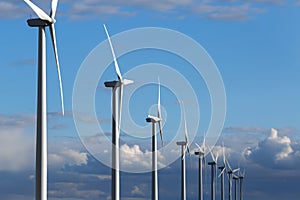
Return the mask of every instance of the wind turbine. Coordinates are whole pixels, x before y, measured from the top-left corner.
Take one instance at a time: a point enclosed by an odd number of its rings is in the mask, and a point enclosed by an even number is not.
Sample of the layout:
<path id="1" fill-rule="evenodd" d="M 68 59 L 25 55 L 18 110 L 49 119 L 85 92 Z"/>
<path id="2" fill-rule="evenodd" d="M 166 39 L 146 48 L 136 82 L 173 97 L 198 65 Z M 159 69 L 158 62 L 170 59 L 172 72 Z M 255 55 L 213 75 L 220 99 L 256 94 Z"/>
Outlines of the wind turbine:
<path id="1" fill-rule="evenodd" d="M 120 128 L 122 112 L 122 104 L 123 90 L 123 86 L 126 85 L 133 83 L 133 81 L 131 80 L 123 79 L 120 71 L 111 40 L 109 34 L 105 25 L 103 25 L 106 33 L 112 54 L 116 73 L 118 77 L 118 81 L 109 81 L 104 83 L 106 88 L 107 87 L 112 88 L 112 183 L 111 196 L 112 200 L 119 200 L 120 198 L 120 187 L 119 166 L 119 144 Z"/>
<path id="2" fill-rule="evenodd" d="M 218 177 L 221 177 L 221 200 L 225 200 L 225 196 L 224 181 L 224 173 L 226 173 L 226 158 L 224 144 L 223 145 L 222 151 L 223 155 L 223 165 L 218 167 L 218 170 L 219 168 L 221 172 L 220 173 Z"/>
<path id="3" fill-rule="evenodd" d="M 243 187 L 243 182 L 245 175 L 245 171 L 244 169 L 243 173 L 239 173 L 239 178 L 240 188 L 239 186 L 240 192 L 240 200 L 243 200 L 243 190 L 242 185 Z"/>
<path id="4" fill-rule="evenodd" d="M 233 169 L 231 167 L 228 161 L 226 159 L 226 163 L 228 167 L 228 171 L 227 171 L 229 183 L 229 200 L 232 200 L 232 181 L 234 173 L 238 172 L 240 170 L 239 168 Z"/>
<path id="5" fill-rule="evenodd" d="M 149 115 L 148 116 L 146 119 L 147 122 L 152 123 L 152 200 L 158 200 L 158 184 L 157 165 L 157 145 L 156 132 L 156 128 L 155 124 L 158 123 L 159 127 L 159 131 L 162 142 L 163 142 L 162 133 L 162 120 L 161 116 L 160 99 L 160 82 L 158 82 L 158 102 L 157 106 L 158 110 L 157 113 L 157 117 Z"/>
<path id="6" fill-rule="evenodd" d="M 215 200 L 215 177 L 216 167 L 218 159 L 218 152 L 216 156 L 216 158 L 213 154 L 212 150 L 208 147 L 213 161 L 212 162 L 208 162 L 208 165 L 211 165 L 211 199 L 214 200 Z"/>
<path id="7" fill-rule="evenodd" d="M 186 200 L 186 171 L 185 160 L 185 156 L 186 152 L 190 153 L 189 148 L 188 136 L 187 129 L 186 121 L 185 110 L 184 113 L 184 127 L 185 137 L 185 141 L 179 141 L 175 143 L 179 146 L 181 146 L 181 155 L 182 153 L 181 162 L 181 167 L 182 165 L 181 174 L 181 200 Z"/>
<path id="8" fill-rule="evenodd" d="M 201 148 L 196 142 L 196 145 L 198 149 L 198 151 L 195 151 L 195 155 L 198 155 L 199 161 L 199 178 L 198 182 L 199 186 L 199 191 L 198 198 L 199 200 L 203 200 L 203 182 L 202 175 L 203 177 L 202 170 L 202 165 L 204 160 L 204 166 L 205 164 L 205 137 L 204 135 L 202 146 L 201 144 Z"/>
<path id="9" fill-rule="evenodd" d="M 34 4 L 29 0 L 24 0 L 29 6 L 36 14 L 40 18 L 30 19 L 26 21 L 30 27 L 38 27 L 38 79 L 37 102 L 37 110 L 36 145 L 36 200 L 47 200 L 47 109 L 46 94 L 47 96 L 46 87 L 46 40 L 45 27 L 49 26 L 50 30 L 51 38 L 55 57 L 58 76 L 59 80 L 62 113 L 64 116 L 64 106 L 62 86 L 58 56 L 57 52 L 56 37 L 54 25 L 55 21 L 56 23 L 55 17 L 58 1 L 59 0 L 53 0 L 51 6 L 51 11 L 49 16 L 42 10 Z"/>
<path id="10" fill-rule="evenodd" d="M 239 177 L 233 174 L 233 178 L 235 185 L 235 192 L 234 199 L 237 200 L 237 190 L 238 192 L 237 187 L 237 183 L 239 179 Z"/>

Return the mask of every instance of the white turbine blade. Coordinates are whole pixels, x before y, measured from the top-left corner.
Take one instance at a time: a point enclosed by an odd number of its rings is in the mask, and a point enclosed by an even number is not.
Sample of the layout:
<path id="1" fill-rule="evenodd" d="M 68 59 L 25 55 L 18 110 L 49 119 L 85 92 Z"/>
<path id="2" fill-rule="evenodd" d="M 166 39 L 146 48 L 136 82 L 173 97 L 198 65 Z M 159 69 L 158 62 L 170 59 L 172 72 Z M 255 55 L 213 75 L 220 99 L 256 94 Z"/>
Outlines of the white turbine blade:
<path id="1" fill-rule="evenodd" d="M 185 158 L 186 152 L 186 148 L 183 152 L 182 159 L 183 161 Z"/>
<path id="2" fill-rule="evenodd" d="M 184 115 L 184 129 L 185 135 L 186 149 L 189 154 L 190 154 L 189 146 L 188 135 L 187 126 L 186 122 L 186 118 L 185 109 L 183 109 Z"/>
<path id="3" fill-rule="evenodd" d="M 29 0 L 24 0 L 24 2 L 28 4 L 37 15 L 40 19 L 49 21 L 50 22 L 54 21 L 41 9 L 34 4 Z"/>
<path id="4" fill-rule="evenodd" d="M 158 113 L 157 112 L 158 116 L 158 117 L 160 120 L 158 124 L 159 126 L 159 131 L 162 143 L 163 146 L 163 139 L 162 124 L 161 111 L 160 96 L 160 81 L 158 78 L 158 101 L 157 105 Z"/>
<path id="5" fill-rule="evenodd" d="M 218 159 L 219 155 L 218 152 L 215 159 L 215 163 L 217 164 Z"/>
<path id="6" fill-rule="evenodd" d="M 51 11 L 50 15 L 52 19 L 54 19 L 56 14 L 57 7 L 58 3 L 58 0 L 52 0 L 51 7 Z"/>
<path id="7" fill-rule="evenodd" d="M 159 117 L 160 121 L 158 123 L 159 127 L 160 139 L 161 137 L 162 146 L 164 146 L 163 137 L 162 126 L 162 122 L 160 118 Z"/>
<path id="8" fill-rule="evenodd" d="M 122 84 L 124 85 L 128 85 L 134 83 L 134 81 L 126 79 L 123 79 Z"/>
<path id="9" fill-rule="evenodd" d="M 232 170 L 232 173 L 236 173 L 237 172 L 241 169 L 239 168 Z"/>
<path id="10" fill-rule="evenodd" d="M 51 36 L 54 52 L 56 63 L 57 70 L 59 81 L 60 92 L 61 102 L 62 113 L 64 116 L 64 101 L 63 94 L 62 83 L 60 69 L 59 61 L 58 56 L 57 50 L 56 37 L 55 31 L 54 24 L 51 24 L 50 26 L 50 30 Z"/>
<path id="11" fill-rule="evenodd" d="M 215 158 L 212 151 L 209 146 L 208 146 L 210 153 L 211 156 L 213 161 L 215 162 Z"/>
<path id="12" fill-rule="evenodd" d="M 202 146 L 203 150 L 205 147 L 205 137 L 204 135 Z"/>
<path id="13" fill-rule="evenodd" d="M 115 68 L 117 75 L 119 80 L 122 80 L 122 78 L 119 66 L 118 65 L 117 61 L 113 47 L 109 34 L 105 25 L 105 24 L 103 25 L 108 39 L 111 50 L 113 57 Z"/>
<path id="14" fill-rule="evenodd" d="M 227 165 L 229 169 L 229 171 L 232 171 L 232 169 L 228 161 L 226 160 Z"/>
<path id="15" fill-rule="evenodd" d="M 204 134 L 203 140 L 201 148 L 202 153 L 205 154 L 205 142 L 206 138 L 205 140 L 206 135 Z"/>
<path id="16" fill-rule="evenodd" d="M 222 147 L 223 153 L 223 163 L 225 167 L 226 165 L 226 157 L 224 144 L 223 142 L 223 149 Z"/>
<path id="17" fill-rule="evenodd" d="M 234 174 L 233 173 L 233 177 L 236 179 L 238 179 L 238 176 Z"/>
<path id="18" fill-rule="evenodd" d="M 226 168 L 224 167 L 220 174 L 219 174 L 218 178 L 223 174 L 224 174 Z"/>
<path id="19" fill-rule="evenodd" d="M 120 135 L 121 120 L 122 118 L 122 109 L 123 101 L 122 103 L 123 95 L 123 85 L 122 82 L 119 88 L 119 118 L 118 122 L 119 128 L 118 126 L 119 132 Z"/>
<path id="20" fill-rule="evenodd" d="M 201 151 L 201 147 L 196 143 L 195 142 L 196 147 L 200 150 L 198 151 Z"/>

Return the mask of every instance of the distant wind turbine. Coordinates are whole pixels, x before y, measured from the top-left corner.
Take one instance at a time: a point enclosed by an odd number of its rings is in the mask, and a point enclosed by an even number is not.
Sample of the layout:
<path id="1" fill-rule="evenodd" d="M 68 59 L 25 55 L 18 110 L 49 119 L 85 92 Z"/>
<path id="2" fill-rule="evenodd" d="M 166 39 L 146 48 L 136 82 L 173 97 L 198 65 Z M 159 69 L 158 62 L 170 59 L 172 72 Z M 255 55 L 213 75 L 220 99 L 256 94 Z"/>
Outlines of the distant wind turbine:
<path id="1" fill-rule="evenodd" d="M 237 200 L 237 194 L 238 190 L 237 187 L 237 183 L 239 179 L 239 177 L 235 175 L 233 175 L 233 178 L 235 185 L 234 184 L 235 190 L 235 194 L 234 192 L 235 196 L 234 194 L 234 199 Z"/>
<path id="2" fill-rule="evenodd" d="M 64 107 L 63 94 L 59 63 L 57 50 L 56 39 L 54 24 L 56 22 L 55 17 L 58 1 L 59 0 L 53 0 L 51 5 L 51 9 L 50 16 L 34 4 L 29 0 L 24 0 L 36 14 L 39 18 L 26 20 L 30 27 L 38 27 L 38 79 L 37 102 L 37 110 L 36 145 L 36 189 L 35 194 L 36 200 L 47 200 L 47 106 L 46 99 L 47 101 L 46 82 L 46 40 L 45 27 L 49 26 L 50 30 L 51 38 L 53 46 L 57 70 L 59 81 L 62 113 L 64 116 Z"/>
<path id="3" fill-rule="evenodd" d="M 228 161 L 226 159 L 226 163 L 228 168 L 227 175 L 228 173 L 229 187 L 229 195 L 228 193 L 229 197 L 229 200 L 232 200 L 232 182 L 234 173 L 238 172 L 240 170 L 239 168 L 233 169 L 231 167 Z"/>
<path id="4" fill-rule="evenodd" d="M 190 153 L 189 148 L 188 135 L 186 121 L 185 111 L 183 108 L 184 112 L 184 127 L 185 137 L 185 141 L 179 141 L 175 143 L 179 146 L 181 146 L 181 167 L 182 165 L 181 174 L 181 200 L 186 200 L 186 173 L 185 156 L 186 152 Z"/>
<path id="5" fill-rule="evenodd" d="M 211 200 L 215 200 L 215 179 L 216 167 L 218 159 L 218 152 L 216 156 L 216 158 L 214 155 L 211 149 L 208 147 L 212 158 L 212 162 L 208 162 L 208 165 L 211 165 Z"/>
<path id="6" fill-rule="evenodd" d="M 158 82 L 158 102 L 157 106 L 158 110 L 157 113 L 157 117 L 149 115 L 148 116 L 146 119 L 147 122 L 152 123 L 152 200 L 158 200 L 158 184 L 157 165 L 157 145 L 156 132 L 156 128 L 155 124 L 158 123 L 159 127 L 159 131 L 162 143 L 163 143 L 162 132 L 162 120 L 161 116 L 160 99 L 160 82 Z"/>
<path id="7" fill-rule="evenodd" d="M 224 143 L 223 146 L 222 150 L 223 156 L 223 165 L 218 167 L 218 170 L 219 168 L 221 172 L 220 173 L 218 177 L 221 177 L 221 200 L 225 200 L 225 196 L 224 181 L 224 175 L 226 172 L 226 157 Z"/>
<path id="8" fill-rule="evenodd" d="M 196 145 L 198 149 L 199 150 L 195 151 L 195 155 L 198 155 L 199 161 L 199 181 L 198 179 L 199 189 L 198 200 L 203 200 L 203 182 L 202 175 L 203 177 L 202 170 L 203 166 L 202 168 L 203 163 L 205 166 L 205 137 L 204 135 L 202 146 L 201 144 L 201 148 L 196 142 Z"/>
<path id="9" fill-rule="evenodd" d="M 123 86 L 126 85 L 133 83 L 133 81 L 131 80 L 123 79 L 120 71 L 111 40 L 109 34 L 105 25 L 103 25 L 106 33 L 112 54 L 115 67 L 115 70 L 118 77 L 118 81 L 113 81 L 105 82 L 105 87 L 109 87 L 112 88 L 112 183 L 111 196 L 112 200 L 119 200 L 120 198 L 120 187 L 119 166 L 119 144 L 120 128 L 122 112 L 122 104 L 123 90 Z M 119 89 L 119 96 L 118 93 L 118 87 Z M 116 98 L 119 97 L 119 99 Z"/>
<path id="10" fill-rule="evenodd" d="M 240 192 L 240 200 L 243 200 L 243 190 L 242 186 L 243 188 L 243 183 L 245 175 L 245 171 L 244 169 L 243 173 L 239 173 L 239 178 L 240 188 L 239 186 Z"/>

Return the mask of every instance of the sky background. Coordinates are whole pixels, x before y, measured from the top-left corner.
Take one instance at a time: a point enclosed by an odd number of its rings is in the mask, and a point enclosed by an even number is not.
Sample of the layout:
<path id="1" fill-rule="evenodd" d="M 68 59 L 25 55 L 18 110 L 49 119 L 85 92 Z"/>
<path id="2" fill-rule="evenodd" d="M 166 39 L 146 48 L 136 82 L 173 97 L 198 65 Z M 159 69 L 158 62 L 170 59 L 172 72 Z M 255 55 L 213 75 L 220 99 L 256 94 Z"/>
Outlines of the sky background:
<path id="1" fill-rule="evenodd" d="M 214 151 L 221 153 L 221 146 L 224 141 L 230 165 L 246 170 L 244 199 L 272 200 L 293 199 L 299 198 L 300 158 L 300 105 L 300 94 L 298 90 L 300 83 L 300 25 L 300 0 L 254 0 L 242 1 L 236 0 L 170 1 L 94 1 L 90 0 L 76 1 L 62 0 L 58 6 L 56 29 L 64 91 L 66 114 L 63 118 L 60 114 L 59 90 L 52 47 L 48 36 L 47 56 L 48 134 L 48 156 L 49 174 L 48 195 L 50 200 L 109 199 L 110 193 L 110 169 L 94 158 L 86 149 L 80 140 L 73 121 L 72 110 L 72 92 L 77 73 L 86 56 L 100 43 L 107 39 L 101 24 L 106 24 L 112 36 L 126 30 L 144 27 L 161 27 L 176 30 L 192 38 L 204 47 L 217 65 L 224 82 L 227 98 L 227 110 L 224 128 Z M 0 43 L 0 90 L 1 94 L 0 117 L 0 199 L 25 200 L 34 198 L 35 127 L 37 70 L 36 66 L 37 52 L 37 30 L 27 26 L 26 19 L 36 16 L 22 0 L 0 1 L 1 34 Z M 121 195 L 123 200 L 139 200 L 150 199 L 151 173 L 121 173 Z M 150 160 L 145 156 L 150 149 L 150 138 L 139 140 L 122 137 L 121 150 L 135 153 L 133 157 L 122 155 L 121 164 L 133 170 L 141 165 L 150 166 Z M 176 62 L 166 55 L 161 55 L 156 52 L 138 52 L 120 57 L 120 68 L 124 73 L 138 64 L 153 62 L 168 64 L 187 76 L 193 76 L 192 72 L 176 66 Z M 168 167 L 159 171 L 160 199 L 180 199 L 180 164 L 178 159 Z M 168 116 L 164 130 L 166 141 L 170 141 L 171 133 L 179 127 L 174 123 L 180 119 L 179 104 L 165 86 L 162 90 L 162 103 Z M 110 127 L 110 113 L 108 109 L 110 104 L 110 90 L 104 89 L 100 82 L 96 94 L 97 101 L 106 103 L 96 104 L 98 118 L 96 122 L 102 124 L 105 132 L 109 135 Z M 143 94 L 137 92 L 136 96 L 138 109 L 131 111 L 137 124 L 151 128 L 144 120 L 150 107 L 156 102 L 157 87 L 153 85 L 143 88 L 154 95 L 142 101 L 138 101 Z M 197 199 L 197 157 L 187 155 L 187 199 Z M 209 93 L 205 92 L 201 104 L 201 118 L 194 142 L 201 143 L 210 115 Z M 48 13 L 50 9 L 50 1 L 32 1 Z M 205 197 L 209 199 L 209 170 L 205 170 Z M 110 80 L 116 79 L 112 64 L 104 77 Z M 188 110 L 194 108 L 187 97 L 185 106 Z M 169 153 L 179 155 L 179 148 Z M 202 95 L 202 91 L 197 91 L 197 95 Z M 204 80 L 198 80 L 201 86 Z M 105 156 L 105 151 L 98 152 Z M 106 54 L 111 56 L 108 48 Z M 191 150 L 196 147 L 192 143 Z"/>

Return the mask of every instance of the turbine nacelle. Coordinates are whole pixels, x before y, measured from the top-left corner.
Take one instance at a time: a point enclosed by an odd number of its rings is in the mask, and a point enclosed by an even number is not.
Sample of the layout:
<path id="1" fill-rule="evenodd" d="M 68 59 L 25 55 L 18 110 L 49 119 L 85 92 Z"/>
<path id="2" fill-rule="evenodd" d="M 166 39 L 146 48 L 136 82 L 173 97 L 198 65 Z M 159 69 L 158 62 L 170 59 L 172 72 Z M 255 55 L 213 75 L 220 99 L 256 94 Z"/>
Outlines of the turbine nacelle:
<path id="1" fill-rule="evenodd" d="M 36 19 L 28 19 L 27 22 L 30 27 L 44 27 L 49 26 L 52 24 L 47 20 L 43 20 L 39 18 L 34 18 Z"/>
<path id="2" fill-rule="evenodd" d="M 161 121 L 161 118 L 156 117 L 154 116 L 148 115 L 148 117 L 146 119 L 147 123 L 148 122 L 156 123 Z"/>
<path id="3" fill-rule="evenodd" d="M 114 88 L 115 87 L 119 87 L 124 85 L 128 85 L 134 83 L 134 81 L 126 79 L 121 80 L 123 81 L 115 81 L 117 80 L 113 81 L 110 81 L 104 82 L 105 87 L 110 87 Z"/>
<path id="4" fill-rule="evenodd" d="M 175 143 L 179 146 L 183 146 L 187 145 L 187 142 L 185 141 L 179 141 Z"/>

